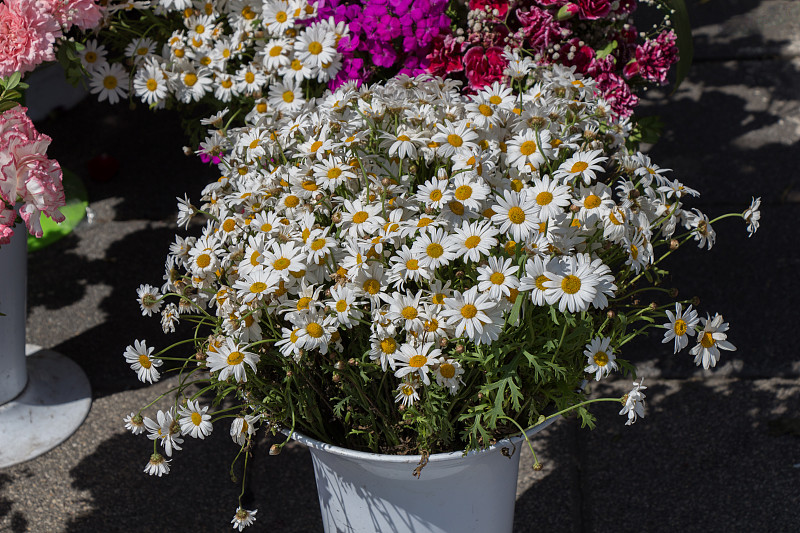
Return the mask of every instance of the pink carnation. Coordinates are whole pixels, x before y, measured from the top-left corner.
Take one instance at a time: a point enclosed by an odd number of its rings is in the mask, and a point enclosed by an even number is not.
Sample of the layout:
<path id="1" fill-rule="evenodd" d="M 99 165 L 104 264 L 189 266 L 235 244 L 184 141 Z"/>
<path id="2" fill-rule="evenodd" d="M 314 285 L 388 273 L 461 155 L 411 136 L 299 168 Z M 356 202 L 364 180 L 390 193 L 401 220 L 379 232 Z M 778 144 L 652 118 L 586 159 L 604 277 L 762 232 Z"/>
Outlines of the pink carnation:
<path id="1" fill-rule="evenodd" d="M 613 72 L 603 72 L 596 77 L 596 88 L 602 98 L 606 100 L 613 110 L 622 118 L 628 117 L 633 113 L 633 109 L 638 103 L 638 97 L 632 93 L 630 88 L 622 77 Z"/>
<path id="2" fill-rule="evenodd" d="M 666 80 L 669 68 L 679 60 L 678 49 L 676 43 L 677 37 L 673 30 L 663 32 L 654 40 L 647 40 L 643 45 L 637 46 L 634 59 L 626 65 L 623 70 L 624 77 L 631 78 L 638 74 L 647 81 L 666 85 Z"/>
<path id="3" fill-rule="evenodd" d="M 83 30 L 87 30 L 95 28 L 101 20 L 103 15 L 101 8 L 94 0 L 38 0 L 38 5 L 48 13 L 52 15 L 66 32 L 74 25 Z"/>
<path id="4" fill-rule="evenodd" d="M 586 20 L 596 20 L 607 16 L 611 10 L 611 4 L 609 0 L 575 0 L 575 2 L 579 8 L 579 18 Z"/>
<path id="5" fill-rule="evenodd" d="M 569 34 L 569 30 L 562 27 L 549 11 L 533 6 L 527 11 L 517 10 L 517 17 L 522 25 L 522 28 L 533 50 L 544 53 L 550 45 L 560 42 L 562 38 Z"/>
<path id="6" fill-rule="evenodd" d="M 16 213 L 12 206 L 6 204 L 0 199 L 0 245 L 8 244 L 13 233 L 13 226 L 15 225 Z"/>
<path id="7" fill-rule="evenodd" d="M 502 81 L 507 62 L 503 55 L 504 50 L 499 47 L 492 47 L 485 49 L 479 46 L 473 46 L 466 53 L 463 58 L 466 76 L 472 89 L 480 89 L 490 84 L 495 81 Z"/>
<path id="8" fill-rule="evenodd" d="M 47 158 L 46 151 L 51 140 L 48 136 L 38 133 L 26 113 L 26 108 L 18 106 L 0 114 L 0 200 L 4 204 L 3 209 L 10 208 L 21 198 L 20 213 L 30 233 L 38 237 L 43 236 L 39 217 L 43 213 L 57 222 L 64 221 L 64 216 L 57 209 L 65 205 L 61 168 L 56 161 Z"/>
<path id="9" fill-rule="evenodd" d="M 5 0 L 0 5 L 0 77 L 6 77 L 16 72 L 25 73 L 31 71 L 40 63 L 55 60 L 54 43 L 61 35 L 61 30 L 57 21 L 48 13 L 38 6 L 34 0 Z"/>
<path id="10" fill-rule="evenodd" d="M 464 69 L 461 57 L 460 44 L 451 34 L 440 34 L 433 40 L 433 49 L 427 57 L 429 63 L 428 70 L 431 74 L 444 77 L 453 72 L 458 72 Z"/>

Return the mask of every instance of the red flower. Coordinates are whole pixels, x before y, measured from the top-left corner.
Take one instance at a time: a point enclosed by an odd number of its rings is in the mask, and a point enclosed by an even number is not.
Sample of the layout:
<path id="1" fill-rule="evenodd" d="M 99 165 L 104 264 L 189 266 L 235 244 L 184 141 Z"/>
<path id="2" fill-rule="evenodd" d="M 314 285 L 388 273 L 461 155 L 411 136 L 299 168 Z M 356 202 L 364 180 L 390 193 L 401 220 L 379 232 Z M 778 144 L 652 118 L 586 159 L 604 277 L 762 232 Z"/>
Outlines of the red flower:
<path id="1" fill-rule="evenodd" d="M 594 20 L 602 18 L 608 15 L 611 9 L 611 5 L 609 0 L 576 0 L 575 2 L 579 8 L 579 17 L 586 20 Z"/>
<path id="2" fill-rule="evenodd" d="M 453 36 L 449 34 L 440 34 L 434 38 L 432 50 L 426 59 L 429 61 L 428 72 L 434 75 L 445 77 L 450 73 L 462 71 L 464 68 L 461 57 L 461 53 L 459 44 Z"/>
<path id="3" fill-rule="evenodd" d="M 468 50 L 464 56 L 465 72 L 471 88 L 476 89 L 480 89 L 490 84 L 495 81 L 501 81 L 503 78 L 503 72 L 507 65 L 507 62 L 503 56 L 503 49 L 499 47 L 492 47 L 485 49 L 479 46 L 473 46 Z"/>
<path id="4" fill-rule="evenodd" d="M 509 4 L 508 1 L 496 0 L 470 0 L 469 5 L 470 10 L 475 10 L 486 11 L 486 7 L 489 6 L 491 12 L 498 9 L 498 14 L 497 18 L 501 19 L 505 19 L 507 13 L 509 8 Z"/>

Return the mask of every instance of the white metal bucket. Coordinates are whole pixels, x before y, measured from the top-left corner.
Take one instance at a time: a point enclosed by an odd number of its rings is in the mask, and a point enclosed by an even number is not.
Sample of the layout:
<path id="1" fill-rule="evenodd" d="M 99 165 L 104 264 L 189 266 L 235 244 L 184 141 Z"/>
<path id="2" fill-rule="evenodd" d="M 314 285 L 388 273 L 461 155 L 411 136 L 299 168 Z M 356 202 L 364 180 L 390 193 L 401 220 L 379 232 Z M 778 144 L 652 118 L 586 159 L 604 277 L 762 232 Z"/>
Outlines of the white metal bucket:
<path id="1" fill-rule="evenodd" d="M 26 356 L 26 318 L 27 314 L 26 303 L 27 277 L 27 232 L 25 226 L 20 223 L 14 229 L 14 233 L 9 244 L 0 245 L 0 312 L 6 315 L 0 317 L 0 406 L 20 395 L 27 383 Z"/>
<path id="2" fill-rule="evenodd" d="M 422 459 L 420 455 L 398 456 L 359 452 L 323 443 L 295 432 L 291 437 L 308 446 L 312 456 L 324 529 L 325 533 L 455 533 L 508 533 L 512 531 L 518 470 L 521 447 L 526 445 L 522 436 L 503 440 L 487 449 L 468 453 L 458 452 L 431 455 L 418 480 L 412 473 Z M 554 418 L 527 430 L 529 437 L 554 422 Z"/>

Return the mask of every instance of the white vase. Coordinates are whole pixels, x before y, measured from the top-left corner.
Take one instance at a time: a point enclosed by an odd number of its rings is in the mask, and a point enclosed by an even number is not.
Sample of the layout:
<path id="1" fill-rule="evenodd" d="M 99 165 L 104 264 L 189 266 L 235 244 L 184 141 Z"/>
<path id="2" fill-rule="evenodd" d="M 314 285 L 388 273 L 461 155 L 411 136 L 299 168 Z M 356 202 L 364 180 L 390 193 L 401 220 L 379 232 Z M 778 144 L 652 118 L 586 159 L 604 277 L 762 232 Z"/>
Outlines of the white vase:
<path id="1" fill-rule="evenodd" d="M 0 312 L 6 316 L 0 316 L 0 406 L 20 395 L 27 383 L 25 333 L 26 317 L 27 257 L 27 233 L 23 224 L 18 224 L 9 244 L 0 245 Z"/>
<path id="2" fill-rule="evenodd" d="M 431 455 L 417 478 L 412 474 L 422 458 L 418 455 L 402 456 L 359 452 L 324 443 L 295 432 L 292 438 L 308 446 L 312 456 L 324 529 L 325 533 L 453 533 L 508 533 L 512 531 L 520 453 L 526 444 L 522 436 L 502 440 L 485 450 Z M 553 418 L 528 430 L 529 437 L 542 430 L 557 419 Z"/>

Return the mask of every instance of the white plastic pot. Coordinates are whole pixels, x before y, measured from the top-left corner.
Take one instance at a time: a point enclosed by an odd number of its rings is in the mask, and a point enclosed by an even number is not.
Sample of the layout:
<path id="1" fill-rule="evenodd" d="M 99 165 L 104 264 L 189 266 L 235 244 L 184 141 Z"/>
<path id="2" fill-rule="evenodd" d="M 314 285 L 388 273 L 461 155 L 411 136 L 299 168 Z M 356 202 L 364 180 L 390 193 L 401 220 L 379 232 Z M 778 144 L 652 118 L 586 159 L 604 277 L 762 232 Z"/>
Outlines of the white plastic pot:
<path id="1" fill-rule="evenodd" d="M 503 440 L 487 449 L 468 453 L 458 452 L 431 455 L 417 479 L 413 474 L 421 459 L 420 455 L 398 456 L 359 452 L 324 443 L 295 432 L 292 438 L 308 446 L 312 456 L 324 529 L 325 533 L 454 533 L 508 533 L 512 531 L 520 453 L 525 444 L 523 436 Z M 542 430 L 557 419 L 553 418 L 528 430 L 529 437 Z"/>
<path id="2" fill-rule="evenodd" d="M 24 225 L 18 223 L 9 244 L 0 245 L 0 312 L 6 316 L 0 316 L 0 406 L 20 395 L 26 385 L 27 381 L 25 336 L 26 314 L 27 260 L 27 233 Z"/>

